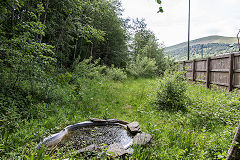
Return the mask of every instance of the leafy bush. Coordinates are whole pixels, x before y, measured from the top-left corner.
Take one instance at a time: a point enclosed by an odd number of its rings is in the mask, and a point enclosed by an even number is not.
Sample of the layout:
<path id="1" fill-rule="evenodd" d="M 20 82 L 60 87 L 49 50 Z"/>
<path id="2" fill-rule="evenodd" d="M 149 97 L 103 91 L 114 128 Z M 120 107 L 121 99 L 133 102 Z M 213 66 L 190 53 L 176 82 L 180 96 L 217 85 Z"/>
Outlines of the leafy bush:
<path id="1" fill-rule="evenodd" d="M 156 74 L 157 68 L 155 59 L 150 58 L 146 57 L 143 57 L 139 55 L 137 55 L 136 59 L 137 60 L 133 62 L 126 66 L 128 67 L 126 69 L 127 71 L 130 75 L 136 77 L 134 78 L 143 77 L 152 77 L 156 76 Z"/>
<path id="2" fill-rule="evenodd" d="M 72 77 L 72 74 L 68 72 L 64 73 L 59 73 L 57 76 L 57 82 L 62 85 L 67 84 L 71 81 Z"/>
<path id="3" fill-rule="evenodd" d="M 116 68 L 113 66 L 111 67 L 106 68 L 106 76 L 111 80 L 117 81 L 121 81 L 127 79 L 127 75 L 126 74 L 123 70 L 124 69 Z"/>
<path id="4" fill-rule="evenodd" d="M 99 63 L 100 59 L 98 59 L 94 61 L 93 61 L 92 57 L 88 59 L 85 59 L 82 61 L 78 63 L 78 62 L 80 58 L 77 59 L 74 65 L 74 74 L 75 78 L 83 77 L 92 79 L 99 78 L 103 75 L 103 73 L 106 68 L 107 67 L 103 65 L 99 65 Z"/>
<path id="5" fill-rule="evenodd" d="M 183 71 L 179 70 L 167 70 L 165 73 L 164 77 L 160 80 L 160 86 L 157 92 L 157 97 L 156 101 L 157 107 L 158 109 L 177 110 L 184 110 L 185 108 L 185 104 L 187 99 L 186 92 L 186 82 Z"/>
<path id="6" fill-rule="evenodd" d="M 127 76 L 123 69 L 117 68 L 112 65 L 113 66 L 109 67 L 105 65 L 99 65 L 100 59 L 98 59 L 94 61 L 93 60 L 92 58 L 88 58 L 90 59 L 85 59 L 77 64 L 75 62 L 75 66 L 74 73 L 75 77 L 74 78 L 76 79 L 81 77 L 93 79 L 107 79 L 117 81 L 121 81 L 127 78 Z"/>

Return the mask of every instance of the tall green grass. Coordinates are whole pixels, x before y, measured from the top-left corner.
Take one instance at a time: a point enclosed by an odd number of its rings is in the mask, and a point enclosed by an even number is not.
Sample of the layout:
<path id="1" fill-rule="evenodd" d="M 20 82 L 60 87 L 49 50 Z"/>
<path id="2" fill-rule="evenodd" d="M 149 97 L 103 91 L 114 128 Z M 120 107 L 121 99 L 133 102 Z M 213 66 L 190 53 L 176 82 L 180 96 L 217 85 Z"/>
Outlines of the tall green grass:
<path id="1" fill-rule="evenodd" d="M 138 121 L 143 131 L 153 135 L 153 140 L 150 146 L 143 147 L 135 146 L 134 154 L 128 157 L 130 159 L 221 159 L 225 158 L 231 142 L 239 117 L 239 112 L 240 101 L 239 96 L 236 92 L 230 93 L 225 91 L 215 90 L 210 90 L 199 85 L 194 85 L 190 84 L 186 85 L 186 96 L 190 99 L 185 111 L 179 110 L 180 111 L 158 110 L 156 104 L 157 89 L 161 86 L 158 79 L 129 79 L 122 82 L 91 80 L 83 78 L 76 83 L 59 86 L 55 91 L 57 100 L 50 103 L 40 103 L 32 105 L 35 116 L 29 119 L 22 119 L 15 116 L 14 123 L 5 117 L 2 120 L 0 143 L 0 154 L 3 159 L 15 159 L 19 158 L 32 159 L 54 159 L 52 158 L 62 159 L 72 157 L 60 151 L 56 151 L 52 153 L 47 149 L 37 150 L 34 148 L 40 140 L 49 135 L 58 132 L 67 125 L 87 120 L 91 117 L 106 118 L 116 118 L 127 121 Z M 14 125 L 12 130 L 7 129 L 3 126 Z"/>

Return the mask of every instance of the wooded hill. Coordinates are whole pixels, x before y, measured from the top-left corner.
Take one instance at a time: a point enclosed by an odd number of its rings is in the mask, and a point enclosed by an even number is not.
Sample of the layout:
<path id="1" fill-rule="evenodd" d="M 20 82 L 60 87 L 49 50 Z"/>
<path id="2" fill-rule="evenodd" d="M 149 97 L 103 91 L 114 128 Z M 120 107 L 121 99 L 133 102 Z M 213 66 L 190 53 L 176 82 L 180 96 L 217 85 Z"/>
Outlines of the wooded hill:
<path id="1" fill-rule="evenodd" d="M 201 57 L 201 54 L 203 48 L 203 56 L 205 57 L 227 53 L 235 51 L 237 51 L 237 38 L 235 37 L 228 37 L 213 35 L 215 36 L 210 36 L 197 39 L 190 41 L 190 50 L 191 58 L 197 58 Z M 167 47 L 166 46 L 165 53 L 167 53 L 179 60 L 186 58 L 187 48 L 187 42 L 184 42 L 179 44 Z M 230 47 L 230 45 L 233 45 L 233 47 Z"/>

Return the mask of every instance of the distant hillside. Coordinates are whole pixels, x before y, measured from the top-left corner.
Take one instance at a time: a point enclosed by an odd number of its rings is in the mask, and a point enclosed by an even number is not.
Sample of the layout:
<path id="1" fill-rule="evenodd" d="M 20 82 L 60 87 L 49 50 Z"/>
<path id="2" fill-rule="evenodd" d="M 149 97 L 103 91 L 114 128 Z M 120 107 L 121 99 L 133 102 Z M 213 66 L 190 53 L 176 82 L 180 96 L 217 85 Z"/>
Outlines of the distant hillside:
<path id="1" fill-rule="evenodd" d="M 201 57 L 201 52 L 203 47 L 203 53 L 204 57 L 210 56 L 213 55 L 217 55 L 225 53 L 228 53 L 233 51 L 237 51 L 237 38 L 235 37 L 229 37 L 219 36 L 213 35 L 215 36 L 211 36 L 205 37 L 190 41 L 190 53 L 191 58 L 197 58 Z M 165 53 L 169 54 L 173 57 L 180 60 L 186 57 L 187 49 L 187 42 L 184 42 L 179 44 L 168 47 L 165 49 Z M 233 45 L 234 43 L 234 48 L 228 46 Z"/>

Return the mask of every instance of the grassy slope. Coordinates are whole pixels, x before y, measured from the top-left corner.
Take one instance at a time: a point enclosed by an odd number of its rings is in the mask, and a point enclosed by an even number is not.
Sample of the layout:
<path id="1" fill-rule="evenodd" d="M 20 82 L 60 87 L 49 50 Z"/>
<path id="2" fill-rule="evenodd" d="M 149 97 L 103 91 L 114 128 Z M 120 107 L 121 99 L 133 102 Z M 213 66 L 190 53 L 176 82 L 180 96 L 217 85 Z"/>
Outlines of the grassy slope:
<path id="1" fill-rule="evenodd" d="M 236 37 L 232 37 L 216 36 L 207 36 L 209 37 L 198 38 L 200 39 L 191 40 L 190 43 L 192 45 L 200 44 L 215 43 L 226 43 L 230 44 L 237 43 L 237 39 Z M 175 45 L 167 47 L 166 48 L 167 51 L 169 51 L 182 48 L 187 47 L 187 42 L 185 42 Z"/>
<path id="2" fill-rule="evenodd" d="M 139 79 L 137 80 L 128 80 L 123 83 L 119 82 L 98 83 L 86 84 L 86 92 L 82 92 L 84 96 L 80 99 L 70 93 L 69 86 L 64 90 L 58 91 L 65 95 L 66 101 L 69 103 L 61 104 L 53 103 L 49 105 L 43 104 L 39 104 L 39 116 L 35 119 L 28 121 L 18 122 L 19 129 L 13 133 L 4 135 L 1 142 L 1 153 L 8 153 L 7 157 L 12 157 L 27 155 L 27 157 L 37 159 L 47 158 L 44 151 L 36 153 L 33 147 L 44 137 L 55 132 L 59 131 L 67 125 L 86 120 L 91 117 L 106 118 L 116 118 L 131 122 L 132 121 L 138 121 L 143 131 L 152 134 L 154 137 L 152 147 L 140 148 L 136 147 L 133 157 L 135 159 L 209 159 L 225 157 L 228 149 L 237 123 L 239 112 L 238 108 L 239 100 L 236 95 L 232 95 L 226 92 L 212 91 L 202 87 L 189 85 L 187 94 L 190 100 L 188 107 L 188 111 L 184 113 L 180 111 L 172 113 L 167 111 L 156 110 L 153 103 L 158 84 L 156 79 Z M 60 151 L 50 158 L 65 158 Z M 87 91 L 91 88 L 91 92 Z"/>
<path id="3" fill-rule="evenodd" d="M 217 55 L 230 52 L 237 51 L 238 47 L 237 46 L 237 39 L 236 37 L 232 37 L 214 36 L 207 36 L 209 37 L 205 37 L 190 41 L 190 46 L 191 58 L 200 58 L 201 50 L 201 45 L 204 45 L 205 49 L 203 49 L 204 51 L 204 55 L 205 57 Z M 187 42 L 184 42 L 179 44 L 168 47 L 166 47 L 165 53 L 167 53 L 179 60 L 184 58 L 186 56 L 187 50 Z M 229 46 L 230 44 L 234 44 L 234 48 L 230 48 Z"/>

